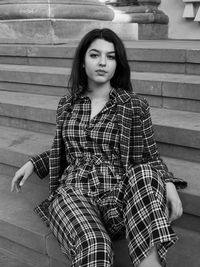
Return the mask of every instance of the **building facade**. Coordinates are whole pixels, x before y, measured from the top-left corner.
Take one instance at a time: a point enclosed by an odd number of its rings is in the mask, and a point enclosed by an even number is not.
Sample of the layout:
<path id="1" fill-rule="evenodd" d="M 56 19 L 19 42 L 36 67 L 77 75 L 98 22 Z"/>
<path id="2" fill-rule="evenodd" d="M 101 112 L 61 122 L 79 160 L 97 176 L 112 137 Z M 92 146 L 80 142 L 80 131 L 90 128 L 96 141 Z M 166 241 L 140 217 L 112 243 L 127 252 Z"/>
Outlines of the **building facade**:
<path id="1" fill-rule="evenodd" d="M 172 39 L 195 40 L 200 40 L 200 0 L 162 0 L 160 5 L 159 8 L 166 13 L 169 17 L 169 24 L 168 37 Z"/>

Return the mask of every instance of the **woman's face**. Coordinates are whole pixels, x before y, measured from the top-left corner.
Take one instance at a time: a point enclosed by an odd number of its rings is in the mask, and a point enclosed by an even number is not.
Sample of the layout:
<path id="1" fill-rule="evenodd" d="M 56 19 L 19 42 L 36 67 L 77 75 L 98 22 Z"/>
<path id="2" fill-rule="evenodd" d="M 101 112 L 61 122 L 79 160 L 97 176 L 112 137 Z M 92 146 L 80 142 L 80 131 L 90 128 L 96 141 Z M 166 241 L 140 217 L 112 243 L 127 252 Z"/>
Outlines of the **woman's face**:
<path id="1" fill-rule="evenodd" d="M 85 57 L 85 68 L 86 74 L 88 77 L 88 84 L 89 86 L 96 85 L 102 85 L 107 83 L 110 84 L 110 80 L 111 80 L 115 72 L 116 68 L 116 64 L 115 51 L 113 43 L 106 41 L 102 39 L 96 39 L 91 44 L 86 52 Z"/>

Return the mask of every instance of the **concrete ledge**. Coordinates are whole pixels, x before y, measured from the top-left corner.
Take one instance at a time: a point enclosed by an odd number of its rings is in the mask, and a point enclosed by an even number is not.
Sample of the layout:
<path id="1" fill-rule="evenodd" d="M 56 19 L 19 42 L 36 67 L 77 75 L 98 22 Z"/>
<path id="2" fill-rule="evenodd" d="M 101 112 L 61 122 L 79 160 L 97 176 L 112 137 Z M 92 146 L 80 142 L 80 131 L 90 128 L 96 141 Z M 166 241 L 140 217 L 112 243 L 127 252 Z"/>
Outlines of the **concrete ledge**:
<path id="1" fill-rule="evenodd" d="M 200 164 L 194 162 L 183 160 L 178 159 L 170 157 L 164 157 L 164 159 L 166 163 L 169 168 L 173 172 L 175 177 L 180 177 L 184 179 L 188 182 L 188 187 L 185 189 L 180 190 L 179 194 L 180 194 L 184 209 L 185 213 L 194 215 L 200 217 L 200 203 L 198 200 L 200 196 L 200 181 L 199 177 L 200 169 Z M 200 231 L 200 227 L 199 226 L 198 231 Z M 196 227 L 194 229 L 198 230 L 196 228 Z"/>
<path id="2" fill-rule="evenodd" d="M 192 41 L 182 40 L 146 40 L 128 41 L 124 40 L 124 43 L 127 49 L 128 58 L 131 62 L 132 60 L 141 61 L 154 61 L 165 62 L 188 63 L 200 63 L 200 58 L 199 54 L 200 48 L 200 41 L 196 40 Z M 66 43 L 55 45 L 47 45 L 37 44 L 33 45 L 29 44 L 0 44 L 0 56 L 6 56 L 35 57 L 42 58 L 40 57 L 49 58 L 72 58 L 76 47 L 79 41 L 80 40 L 74 39 L 68 39 Z"/>
<path id="3" fill-rule="evenodd" d="M 158 142 L 173 144 L 198 149 L 200 148 L 200 132 L 199 117 L 199 113 L 188 112 L 184 111 L 161 109 L 155 108 L 151 108 L 152 119 L 155 129 L 155 137 Z"/>
<path id="4" fill-rule="evenodd" d="M 0 116 L 0 125 L 3 126 L 9 127 L 18 128 L 25 130 L 27 130 L 40 133 L 45 133 L 53 136 L 55 133 L 56 128 L 55 124 L 47 123 L 44 121 L 40 122 L 38 121 L 34 121 L 26 119 L 21 118 L 17 118 L 12 115 L 10 115 L 14 117 L 6 116 L 2 116 L 2 113 Z"/>
<path id="5" fill-rule="evenodd" d="M 93 20 L 83 20 L 80 24 L 80 20 L 55 19 L 55 20 L 50 19 L 42 20 L 36 19 L 38 20 L 26 20 L 4 21 L 0 21 L 0 36 L 1 34 L 0 43 L 26 43 L 53 44 L 66 43 L 69 39 L 73 39 L 80 40 L 83 36 L 83 35 L 93 28 L 97 28 L 106 27 L 114 28 L 115 30 L 120 29 L 116 32 L 124 39 L 129 39 L 131 40 L 138 39 L 137 24 L 129 24 L 125 26 L 122 24 L 115 24 L 111 27 L 112 23 L 108 22 Z"/>
<path id="6" fill-rule="evenodd" d="M 41 153 L 47 150 L 49 150 L 53 140 L 53 136 L 51 135 L 39 133 L 35 133 L 30 131 L 26 131 L 21 129 L 15 129 L 13 132 L 13 128 L 0 126 L 0 138 L 3 142 L 0 143 L 0 162 L 11 165 L 12 166 L 16 166 L 18 167 L 28 160 L 30 157 L 36 154 Z"/>
<path id="7" fill-rule="evenodd" d="M 197 233 L 191 229 L 189 230 L 184 229 L 176 227 L 175 230 L 180 238 L 173 248 L 169 249 L 169 252 L 167 256 L 167 266 L 172 267 L 177 266 L 186 267 L 190 266 L 191 267 L 195 267 L 200 266 L 199 249 L 200 237 L 199 233 Z"/>
<path id="8" fill-rule="evenodd" d="M 28 267 L 58 267 L 60 265 L 54 266 L 50 266 L 50 260 L 48 256 L 44 254 L 39 253 L 27 247 L 23 246 L 18 243 L 14 242 L 11 240 L 4 238 L 0 236 L 0 248 L 3 249 L 9 253 L 11 253 L 16 256 L 19 260 L 21 260 L 25 263 L 31 266 Z M 21 264 L 17 266 L 19 266 L 20 267 L 25 267 Z M 9 267 L 10 267 L 10 265 L 4 265 L 2 266 Z"/>
<path id="9" fill-rule="evenodd" d="M 81 20 L 83 21 L 72 19 L 74 20 L 60 19 L 44 19 L 40 20 L 39 19 L 35 20 L 9 20 L 0 22 L 0 43 L 4 43 L 19 44 L 23 43 L 30 44 L 59 44 L 66 43 L 70 39 L 80 40 L 89 30 L 96 28 L 101 28 L 105 27 L 110 28 L 116 32 L 123 40 L 135 40 L 162 39 L 166 39 L 167 37 L 168 26 L 164 24 L 157 24 L 153 23 L 147 24 L 129 23 L 125 23 L 95 20 Z"/>
<path id="10" fill-rule="evenodd" d="M 20 82 L 16 83 L 0 81 L 0 88 L 1 92 L 5 91 L 9 92 L 22 93 L 36 94 L 53 96 L 58 96 L 60 97 L 66 94 L 67 92 L 66 86 L 59 86 L 41 85 L 37 84 L 21 83 Z"/>
<path id="11" fill-rule="evenodd" d="M 68 262 L 70 267 L 70 261 L 68 260 L 67 259 L 65 255 L 62 253 L 57 241 L 56 242 L 56 238 L 52 235 L 54 234 L 49 234 L 46 239 L 47 254 L 49 255 L 56 260 L 59 260 L 61 262 L 66 263 L 67 260 Z"/>
<path id="12" fill-rule="evenodd" d="M 126 47 L 128 57 L 132 70 L 149 72 L 147 71 L 155 72 L 163 72 L 189 74 L 200 74 L 199 60 L 198 58 L 200 42 L 180 41 L 167 40 L 163 41 L 159 40 L 152 41 L 148 40 L 149 41 L 134 41 L 130 42 L 126 41 L 124 42 Z M 0 44 L 0 64 L 20 64 L 45 66 L 70 67 L 76 46 L 77 46 L 77 41 L 73 40 L 67 40 L 67 43 L 58 45 L 10 45 L 6 44 L 6 45 Z"/>
<path id="13" fill-rule="evenodd" d="M 199 162 L 200 162 L 200 156 L 199 149 L 183 146 L 168 143 L 158 142 L 157 140 L 157 144 L 159 149 L 160 154 L 165 156 L 170 157 L 176 158 L 188 161 Z"/>
<path id="14" fill-rule="evenodd" d="M 154 23 L 156 24 L 139 24 L 138 36 L 138 40 L 152 40 L 167 39 L 168 37 L 168 25 L 166 24 L 158 24 Z"/>
<path id="15" fill-rule="evenodd" d="M 16 89 L 22 92 L 28 89 L 27 93 L 31 93 L 37 92 L 41 94 L 48 95 L 48 94 L 61 96 L 67 92 L 66 86 L 69 78 L 70 70 L 69 68 L 53 67 L 41 66 L 39 69 L 38 66 L 30 66 L 20 65 L 22 66 L 16 65 L 2 64 L 0 67 L 0 88 L 7 91 L 15 91 L 14 82 L 16 85 Z M 200 100 L 200 92 L 199 87 L 200 81 L 200 77 L 196 75 L 192 75 L 168 73 L 159 73 L 159 75 L 154 72 L 137 72 L 133 71 L 131 74 L 131 78 L 133 86 L 135 92 L 145 95 L 152 95 L 169 98 L 173 98 L 198 101 Z M 2 92 L 2 98 L 5 93 L 6 92 Z M 17 94 L 13 92 L 13 96 Z M 31 98 L 34 98 L 33 94 Z M 193 104 L 189 106 L 193 107 Z"/>
<path id="16" fill-rule="evenodd" d="M 1 81 L 14 82 L 19 83 L 17 82 L 32 84 L 48 85 L 53 86 L 66 86 L 67 84 L 67 76 L 69 76 L 70 70 L 71 69 L 63 68 L 59 68 L 49 67 L 45 66 L 38 68 L 38 66 L 32 66 L 20 65 L 19 69 L 19 65 L 15 65 L 3 64 L 1 65 L 0 66 L 0 72 L 1 76 L 0 79 Z"/>
<path id="17" fill-rule="evenodd" d="M 1 186 L 0 192 L 1 190 L 0 219 L 0 236 L 8 239 L 20 244 L 21 245 L 29 248 L 42 254 L 46 254 L 45 240 L 46 236 L 50 231 L 41 221 L 31 210 L 35 206 L 48 195 L 48 188 L 41 187 L 34 185 L 34 189 L 31 184 L 24 185 L 24 192 L 20 194 L 10 192 L 10 184 L 11 180 L 4 176 L 1 176 L 0 182 Z"/>
<path id="18" fill-rule="evenodd" d="M 155 132 L 157 141 L 160 142 L 183 146 L 198 149 L 200 148 L 200 136 L 199 113 L 166 109 L 155 108 L 151 108 L 151 112 L 153 123 L 155 127 Z M 26 119 L 32 121 L 49 123 L 53 125 L 55 122 L 55 115 L 59 97 L 52 96 L 34 95 L 22 93 L 2 92 L 0 103 L 0 115 L 4 117 L 11 117 L 21 119 Z M 27 100 L 28 96 L 29 98 L 28 103 Z M 31 136 L 31 133 L 28 134 Z"/>

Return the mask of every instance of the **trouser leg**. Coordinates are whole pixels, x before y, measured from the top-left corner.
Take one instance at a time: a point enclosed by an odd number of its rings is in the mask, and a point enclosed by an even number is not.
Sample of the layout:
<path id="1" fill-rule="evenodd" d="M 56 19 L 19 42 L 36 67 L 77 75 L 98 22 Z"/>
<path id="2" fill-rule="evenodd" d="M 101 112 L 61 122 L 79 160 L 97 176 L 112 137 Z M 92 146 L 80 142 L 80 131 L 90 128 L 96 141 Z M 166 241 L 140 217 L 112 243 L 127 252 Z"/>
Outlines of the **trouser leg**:
<path id="1" fill-rule="evenodd" d="M 111 240 L 99 218 L 98 214 L 95 210 L 95 207 L 88 197 L 83 195 L 79 190 L 68 189 L 65 194 L 60 194 L 56 196 L 50 208 L 50 227 L 61 246 L 63 251 L 72 261 L 72 267 L 111 267 L 113 263 L 113 256 Z"/>
<path id="2" fill-rule="evenodd" d="M 124 219 L 126 230 L 126 235 L 128 242 L 130 255 L 135 267 L 149 254 L 151 248 L 155 246 L 157 247 L 159 256 L 162 263 L 165 265 L 165 256 L 167 248 L 175 242 L 177 238 L 170 226 L 166 214 L 166 199 L 165 184 L 161 179 L 157 171 L 153 169 L 148 165 L 144 164 L 131 169 L 128 174 L 128 178 L 124 198 Z"/>

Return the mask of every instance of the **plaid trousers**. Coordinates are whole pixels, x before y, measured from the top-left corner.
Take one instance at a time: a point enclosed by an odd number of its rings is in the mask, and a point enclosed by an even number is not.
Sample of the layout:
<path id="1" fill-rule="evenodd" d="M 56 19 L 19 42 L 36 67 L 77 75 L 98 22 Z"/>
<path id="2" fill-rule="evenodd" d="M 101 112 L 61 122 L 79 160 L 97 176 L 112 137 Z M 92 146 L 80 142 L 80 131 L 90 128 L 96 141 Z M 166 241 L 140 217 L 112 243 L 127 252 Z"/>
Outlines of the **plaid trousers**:
<path id="1" fill-rule="evenodd" d="M 125 235 L 128 242 L 129 252 L 133 266 L 137 266 L 149 253 L 152 247 L 156 245 L 162 265 L 165 266 L 167 248 L 176 242 L 177 238 L 168 221 L 166 209 L 166 193 L 164 180 L 162 181 L 158 172 L 147 164 L 142 164 L 135 167 L 130 168 L 118 183 L 114 185 L 109 191 L 96 193 L 92 195 L 88 192 L 72 186 L 63 186 L 58 189 L 50 206 L 50 227 L 66 256 L 71 259 L 72 267 L 109 267 L 113 266 L 113 257 L 112 240 L 121 237 Z"/>

